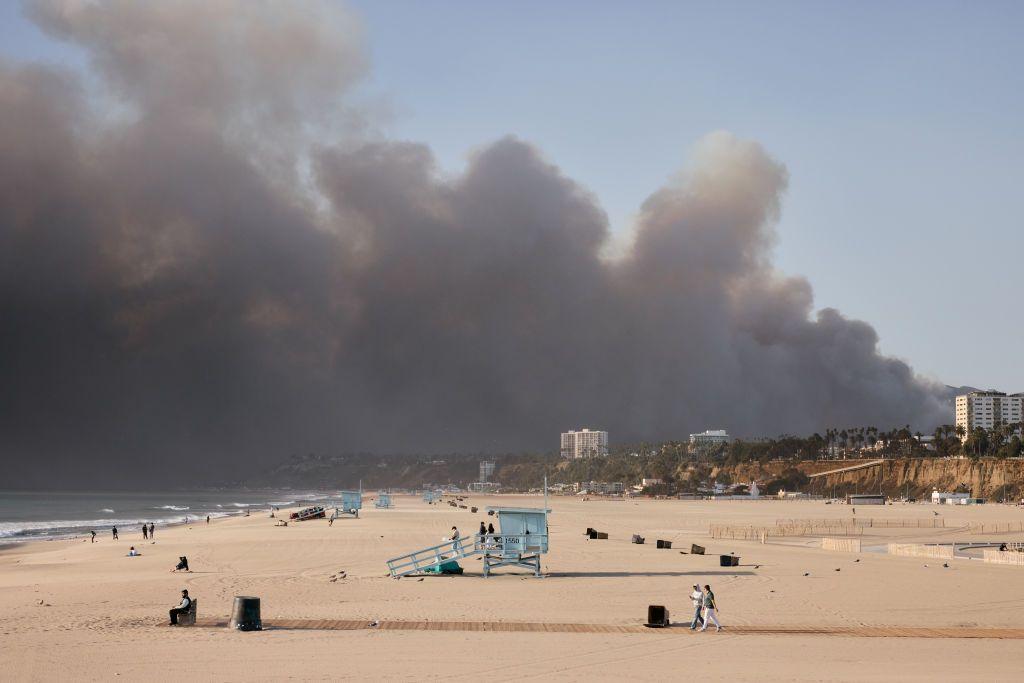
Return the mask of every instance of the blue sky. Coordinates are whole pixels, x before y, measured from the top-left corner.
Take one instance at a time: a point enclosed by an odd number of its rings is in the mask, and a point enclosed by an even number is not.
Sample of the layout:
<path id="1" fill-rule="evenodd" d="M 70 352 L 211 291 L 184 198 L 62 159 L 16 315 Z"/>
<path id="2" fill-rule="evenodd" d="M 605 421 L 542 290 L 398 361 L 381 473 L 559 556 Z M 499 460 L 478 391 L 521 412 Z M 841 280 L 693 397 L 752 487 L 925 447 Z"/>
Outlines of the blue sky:
<path id="1" fill-rule="evenodd" d="M 510 133 L 541 146 L 550 160 L 596 195 L 618 233 L 627 234 L 636 207 L 685 163 L 689 149 L 702 135 L 721 128 L 758 141 L 790 170 L 790 188 L 783 207 L 775 262 L 781 271 L 806 276 L 815 288 L 817 307 L 831 306 L 876 326 L 884 352 L 909 360 L 920 373 L 951 383 L 1024 391 L 1024 365 L 1019 358 L 1024 322 L 1021 311 L 1021 181 L 1024 177 L 1024 46 L 1024 2 L 766 2 L 672 3 L 548 2 L 402 2 L 358 0 L 349 3 L 364 20 L 372 65 L 363 94 L 386 100 L 390 114 L 382 125 L 386 135 L 429 143 L 444 169 L 457 172 L 471 149 Z M 16 59 L 41 59 L 83 65 L 74 51 L 46 40 L 20 17 L 16 3 L 0 3 L 0 51 Z"/>

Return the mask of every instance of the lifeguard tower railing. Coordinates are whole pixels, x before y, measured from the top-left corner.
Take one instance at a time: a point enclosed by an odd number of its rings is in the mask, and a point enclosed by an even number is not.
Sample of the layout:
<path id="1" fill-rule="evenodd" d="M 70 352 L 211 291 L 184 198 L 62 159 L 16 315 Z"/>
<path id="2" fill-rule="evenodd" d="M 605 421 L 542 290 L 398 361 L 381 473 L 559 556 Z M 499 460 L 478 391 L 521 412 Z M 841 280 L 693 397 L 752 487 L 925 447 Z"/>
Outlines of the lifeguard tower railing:
<path id="1" fill-rule="evenodd" d="M 485 577 L 489 575 L 490 569 L 501 566 L 522 566 L 533 570 L 540 577 L 540 566 L 539 555 L 548 552 L 548 534 L 526 533 L 522 534 L 478 534 L 473 536 L 452 540 L 386 561 L 392 578 L 424 572 L 436 568 L 445 562 L 476 556 L 483 556 L 483 572 Z"/>
<path id="2" fill-rule="evenodd" d="M 383 492 L 379 492 L 376 499 L 375 503 L 375 507 L 387 509 L 392 507 L 392 501 L 390 493 Z"/>

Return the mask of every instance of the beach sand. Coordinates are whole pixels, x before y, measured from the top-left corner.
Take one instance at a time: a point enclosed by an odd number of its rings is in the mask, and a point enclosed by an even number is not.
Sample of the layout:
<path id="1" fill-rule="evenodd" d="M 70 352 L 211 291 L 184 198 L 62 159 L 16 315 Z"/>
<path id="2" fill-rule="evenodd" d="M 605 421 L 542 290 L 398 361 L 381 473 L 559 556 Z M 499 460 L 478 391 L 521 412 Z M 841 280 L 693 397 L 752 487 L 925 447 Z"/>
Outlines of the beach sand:
<path id="1" fill-rule="evenodd" d="M 95 545 L 85 540 L 36 542 L 0 551 L 0 670 L 5 680 L 189 679 L 194 680 L 504 680 L 536 678 L 665 680 L 690 676 L 713 680 L 1019 680 L 1024 657 L 1024 568 L 966 560 L 898 557 L 875 552 L 845 553 L 820 550 L 816 538 L 771 539 L 770 543 L 709 539 L 709 523 L 765 525 L 781 518 L 849 518 L 850 507 L 819 502 L 748 501 L 613 501 L 550 497 L 551 552 L 543 557 L 544 579 L 504 568 L 484 580 L 478 559 L 464 559 L 465 576 L 389 579 L 385 560 L 439 542 L 456 523 L 464 536 L 476 532 L 487 504 L 541 506 L 540 496 L 468 496 L 480 513 L 396 495 L 396 508 L 380 511 L 367 502 L 360 519 L 319 520 L 276 527 L 265 513 L 159 530 L 155 544 L 127 532 L 115 543 L 103 532 Z M 869 529 L 863 543 L 1024 540 L 1024 533 L 972 534 L 952 525 L 1024 520 L 1024 509 L 993 505 L 970 507 L 896 505 L 857 508 L 858 517 L 924 519 L 943 514 L 946 529 Z M 200 623 L 227 621 L 235 595 L 260 596 L 266 631 L 248 634 L 211 626 L 171 628 L 164 624 L 183 587 L 199 600 Z M 674 622 L 688 622 L 692 611 L 687 597 L 693 583 L 713 585 L 724 631 L 693 634 L 687 628 L 635 629 L 645 621 L 648 604 L 667 605 Z M 719 567 L 718 554 L 733 552 L 742 557 L 739 567 Z M 170 573 L 179 555 L 188 555 L 193 573 Z M 525 632 L 497 632 L 503 623 L 540 624 Z M 610 533 L 609 540 L 590 540 L 582 534 L 588 526 Z M 707 547 L 708 556 L 681 555 L 693 542 Z M 672 550 L 655 549 L 658 537 L 675 542 Z M 634 532 L 646 537 L 645 546 L 628 543 Z M 125 557 L 131 544 L 144 553 L 138 558 Z M 325 629 L 345 621 L 350 630 Z"/>

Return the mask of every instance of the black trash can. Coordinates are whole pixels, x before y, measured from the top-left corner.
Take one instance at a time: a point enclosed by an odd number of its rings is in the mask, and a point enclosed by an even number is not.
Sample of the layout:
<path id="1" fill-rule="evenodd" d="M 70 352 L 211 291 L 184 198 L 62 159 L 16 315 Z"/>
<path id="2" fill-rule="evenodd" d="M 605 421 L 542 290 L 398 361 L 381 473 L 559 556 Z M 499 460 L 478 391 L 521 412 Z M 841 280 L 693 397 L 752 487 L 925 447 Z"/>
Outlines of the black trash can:
<path id="1" fill-rule="evenodd" d="M 705 547 L 693 544 L 691 546 L 691 554 L 698 555 L 705 555 Z"/>
<path id="2" fill-rule="evenodd" d="M 258 631 L 262 630 L 261 616 L 260 611 L 260 598 L 248 596 L 236 596 L 234 600 L 230 625 L 234 629 L 242 631 Z"/>
<path id="3" fill-rule="evenodd" d="M 647 626 L 656 628 L 667 627 L 670 625 L 669 612 L 665 606 L 657 605 L 649 605 L 648 612 Z"/>
<path id="4" fill-rule="evenodd" d="M 658 539 L 656 543 L 657 549 L 672 549 L 672 541 Z"/>
<path id="5" fill-rule="evenodd" d="M 720 555 L 720 566 L 725 567 L 731 567 L 738 566 L 740 558 L 738 556 L 728 555 Z"/>

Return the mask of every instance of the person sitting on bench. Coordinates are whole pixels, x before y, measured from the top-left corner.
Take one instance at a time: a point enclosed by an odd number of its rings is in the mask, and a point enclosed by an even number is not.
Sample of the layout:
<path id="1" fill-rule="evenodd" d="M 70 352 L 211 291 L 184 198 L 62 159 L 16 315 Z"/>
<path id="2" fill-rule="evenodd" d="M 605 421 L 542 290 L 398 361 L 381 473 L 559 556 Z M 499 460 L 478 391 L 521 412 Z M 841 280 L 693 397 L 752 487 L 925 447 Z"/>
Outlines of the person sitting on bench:
<path id="1" fill-rule="evenodd" d="M 176 566 L 172 571 L 176 571 L 181 570 L 188 572 L 190 572 L 188 561 L 186 556 L 179 556 L 179 562 Z"/>
<path id="2" fill-rule="evenodd" d="M 188 613 L 188 612 L 193 600 L 189 597 L 187 590 L 182 590 L 182 599 L 180 603 L 177 607 L 171 609 L 169 613 L 170 619 L 170 625 L 178 625 L 178 615 Z"/>

